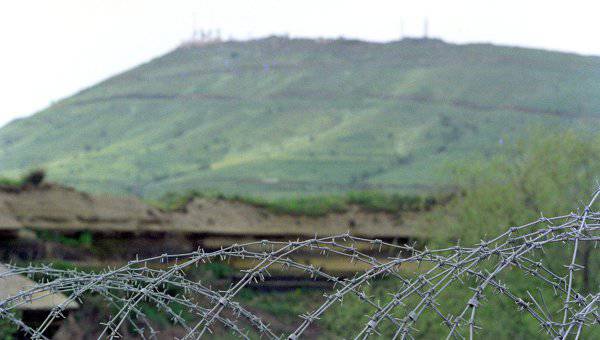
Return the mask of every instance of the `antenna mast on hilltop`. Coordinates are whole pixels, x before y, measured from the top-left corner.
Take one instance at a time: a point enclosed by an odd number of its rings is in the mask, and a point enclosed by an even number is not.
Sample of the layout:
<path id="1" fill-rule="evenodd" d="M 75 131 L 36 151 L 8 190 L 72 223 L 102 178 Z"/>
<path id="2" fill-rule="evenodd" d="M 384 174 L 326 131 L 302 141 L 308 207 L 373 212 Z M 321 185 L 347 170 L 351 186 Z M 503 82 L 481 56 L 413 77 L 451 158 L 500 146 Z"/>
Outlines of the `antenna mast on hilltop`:
<path id="1" fill-rule="evenodd" d="M 197 14 L 195 13 L 193 13 L 192 18 L 192 34 L 191 41 L 193 42 L 198 40 L 198 37 L 199 33 L 197 27 Z"/>
<path id="2" fill-rule="evenodd" d="M 401 18 L 400 20 L 400 39 L 401 41 L 404 37 L 404 22 Z"/>
<path id="3" fill-rule="evenodd" d="M 426 16 L 424 20 L 423 33 L 423 37 L 424 39 L 428 39 L 428 31 L 429 27 L 428 23 L 428 19 Z"/>
<path id="4" fill-rule="evenodd" d="M 184 42 L 184 44 L 189 45 L 200 45 L 217 42 L 221 41 L 221 29 L 217 28 L 215 29 L 207 28 L 198 28 L 197 13 L 192 13 L 192 35 L 189 41 Z"/>

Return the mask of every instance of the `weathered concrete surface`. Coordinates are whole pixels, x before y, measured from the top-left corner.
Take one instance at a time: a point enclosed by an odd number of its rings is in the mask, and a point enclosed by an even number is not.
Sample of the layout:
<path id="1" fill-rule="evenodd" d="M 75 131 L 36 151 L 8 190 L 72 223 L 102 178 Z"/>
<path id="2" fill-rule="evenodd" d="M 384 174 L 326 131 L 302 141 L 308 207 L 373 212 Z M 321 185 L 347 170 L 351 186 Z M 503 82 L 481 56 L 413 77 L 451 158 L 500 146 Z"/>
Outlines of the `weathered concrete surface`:
<path id="1" fill-rule="evenodd" d="M 50 311 L 54 307 L 60 304 L 67 304 L 67 309 L 74 309 L 79 307 L 78 303 L 73 301 L 67 302 L 67 297 L 60 293 L 39 290 L 29 296 L 13 301 L 12 306 L 19 310 L 43 310 Z M 9 269 L 0 262 L 0 301 L 16 296 L 34 287 L 36 283 L 28 278 L 21 275 L 8 275 Z"/>
<path id="2" fill-rule="evenodd" d="M 264 209 L 238 202 L 212 199 L 193 199 L 182 211 L 166 212 L 151 206 L 133 197 L 121 197 L 101 195 L 94 196 L 56 185 L 46 184 L 39 187 L 17 188 L 0 188 L 0 231 L 5 231 L 26 228 L 35 228 L 68 231 L 89 230 L 95 232 L 148 232 L 191 233 L 203 235 L 244 236 L 300 236 L 329 235 L 350 232 L 354 235 L 374 238 L 415 237 L 417 232 L 408 226 L 412 216 L 409 212 L 400 216 L 392 214 L 366 212 L 355 206 L 345 213 L 334 213 L 321 217 L 294 216 L 273 214 Z"/>

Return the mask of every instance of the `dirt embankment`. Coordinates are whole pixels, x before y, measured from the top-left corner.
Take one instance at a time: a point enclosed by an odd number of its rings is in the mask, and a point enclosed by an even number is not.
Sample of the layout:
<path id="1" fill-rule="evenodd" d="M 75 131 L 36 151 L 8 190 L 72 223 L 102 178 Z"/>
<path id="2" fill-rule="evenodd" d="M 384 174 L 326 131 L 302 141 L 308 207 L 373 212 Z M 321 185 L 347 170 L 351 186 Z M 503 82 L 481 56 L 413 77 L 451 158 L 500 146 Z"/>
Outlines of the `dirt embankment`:
<path id="1" fill-rule="evenodd" d="M 103 195 L 91 195 L 67 188 L 51 184 L 44 184 L 38 187 L 0 187 L 0 231 L 8 232 L 21 230 L 27 228 L 74 232 L 86 230 L 95 233 L 170 233 L 202 235 L 204 237 L 214 237 L 216 243 L 220 238 L 293 237 L 311 237 L 315 235 L 329 235 L 349 232 L 354 235 L 372 238 L 408 238 L 418 236 L 408 222 L 415 216 L 410 213 L 397 214 L 368 212 L 358 207 L 352 207 L 344 213 L 333 213 L 319 217 L 282 215 L 269 212 L 265 209 L 239 202 L 214 199 L 193 199 L 183 210 L 170 212 L 149 205 L 134 197 L 122 197 Z"/>

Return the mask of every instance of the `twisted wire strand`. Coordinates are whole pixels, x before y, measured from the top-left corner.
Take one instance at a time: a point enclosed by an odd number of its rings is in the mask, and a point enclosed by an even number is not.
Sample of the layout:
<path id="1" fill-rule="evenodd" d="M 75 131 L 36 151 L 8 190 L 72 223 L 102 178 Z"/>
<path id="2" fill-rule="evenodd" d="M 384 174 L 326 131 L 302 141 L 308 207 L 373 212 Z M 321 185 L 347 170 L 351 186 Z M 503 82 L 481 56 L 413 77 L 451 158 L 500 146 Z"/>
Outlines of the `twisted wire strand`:
<path id="1" fill-rule="evenodd" d="M 460 245 L 436 249 L 419 249 L 413 245 L 392 243 L 345 234 L 285 242 L 264 240 L 233 245 L 214 251 L 199 250 L 180 254 L 164 254 L 142 259 L 137 258 L 119 267 L 98 272 L 54 268 L 50 265 L 6 266 L 7 270 L 0 272 L 0 280 L 22 275 L 36 280 L 35 284 L 23 288 L 17 293 L 0 300 L 0 317 L 19 328 L 33 339 L 48 339 L 44 334 L 56 320 L 65 318 L 66 312 L 74 303 L 84 304 L 88 295 L 97 295 L 109 304 L 116 312 L 99 325 L 101 329 L 98 338 L 119 338 L 127 324 L 143 339 L 157 339 L 157 332 L 140 305 L 149 302 L 185 331 L 184 339 L 197 339 L 213 333 L 215 327 L 221 327 L 242 338 L 249 339 L 254 334 L 271 339 L 297 339 L 347 297 L 356 299 L 371 311 L 355 335 L 355 339 L 366 339 L 392 329 L 391 338 L 410 339 L 419 335 L 418 324 L 424 313 L 432 313 L 447 329 L 447 339 L 475 338 L 486 325 L 478 322 L 479 312 L 487 306 L 490 294 L 514 303 L 516 311 L 524 312 L 538 323 L 542 333 L 553 339 L 579 338 L 586 327 L 598 327 L 600 318 L 598 286 L 591 292 L 582 293 L 576 272 L 586 268 L 577 262 L 583 244 L 589 245 L 597 257 L 597 244 L 600 239 L 600 213 L 591 210 L 600 195 L 599 188 L 580 212 L 550 218 L 542 217 L 525 225 L 511 227 L 494 237 L 469 247 Z M 270 278 L 273 271 L 295 271 L 311 278 L 331 282 L 333 288 L 323 294 L 324 300 L 316 307 L 299 316 L 294 330 L 288 334 L 279 334 L 258 315 L 238 301 L 240 292 L 251 285 L 259 286 Z M 236 259 L 253 263 L 245 269 L 238 269 L 240 276 L 224 289 L 218 289 L 189 277 L 188 270 L 215 261 L 228 261 Z M 38 327 L 34 328 L 25 324 L 18 316 L 17 311 L 33 302 L 58 293 L 66 295 L 66 299 L 53 307 Z M 342 259 L 366 269 L 357 269 L 353 275 L 346 276 L 302 262 L 297 256 L 306 255 Z M 538 283 L 537 292 L 518 292 L 502 275 L 510 272 L 524 275 Z M 456 285 L 464 285 L 465 291 L 470 291 L 456 315 L 452 314 L 453 306 L 446 304 L 443 295 Z M 570 251 L 563 270 L 545 262 L 544 253 L 553 250 L 553 246 Z M 393 280 L 394 285 L 385 291 L 387 299 L 382 301 L 369 294 L 369 286 L 381 279 Z M 173 308 L 181 305 L 192 317 L 184 317 Z M 553 290 L 551 302 L 539 287 Z"/>

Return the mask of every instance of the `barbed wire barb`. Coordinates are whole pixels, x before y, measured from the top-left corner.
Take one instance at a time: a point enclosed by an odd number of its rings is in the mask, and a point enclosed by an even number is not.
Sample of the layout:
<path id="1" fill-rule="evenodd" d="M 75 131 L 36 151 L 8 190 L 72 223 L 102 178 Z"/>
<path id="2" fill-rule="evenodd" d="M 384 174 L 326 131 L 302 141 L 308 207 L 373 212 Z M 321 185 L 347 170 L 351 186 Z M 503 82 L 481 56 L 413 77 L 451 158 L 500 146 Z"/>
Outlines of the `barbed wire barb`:
<path id="1" fill-rule="evenodd" d="M 471 246 L 459 241 L 455 245 L 444 248 L 419 247 L 413 243 L 403 244 L 354 236 L 350 233 L 293 240 L 288 242 L 261 240 L 225 246 L 213 251 L 202 249 L 180 254 L 163 254 L 146 258 L 136 257 L 125 264 L 97 272 L 74 269 L 61 269 L 45 264 L 17 265 L 9 262 L 0 273 L 0 280 L 25 275 L 36 282 L 0 300 L 0 318 L 15 326 L 32 339 L 47 339 L 45 333 L 53 323 L 67 317 L 69 309 L 75 304 L 84 305 L 90 296 L 97 296 L 113 309 L 113 313 L 99 324 L 98 338 L 119 338 L 130 329 L 143 339 L 157 339 L 159 333 L 141 305 L 150 304 L 186 333 L 181 339 L 203 338 L 222 328 L 243 339 L 251 339 L 255 335 L 271 339 L 297 339 L 303 337 L 310 327 L 321 322 L 347 299 L 365 306 L 360 325 L 352 324 L 355 339 L 385 336 L 410 340 L 423 332 L 421 320 L 428 313 L 444 328 L 447 339 L 473 339 L 485 333 L 488 326 L 481 318 L 482 312 L 501 299 L 510 302 L 518 316 L 526 315 L 538 324 L 540 333 L 552 339 L 580 338 L 586 329 L 597 327 L 600 319 L 598 287 L 584 287 L 580 273 L 591 270 L 579 258 L 582 249 L 597 252 L 600 235 L 600 212 L 592 210 L 600 195 L 599 188 L 579 212 L 553 217 L 544 216 L 523 225 L 510 227 L 495 236 L 483 239 Z M 282 272 L 296 274 L 307 279 L 329 283 L 331 287 L 322 294 L 322 300 L 296 318 L 287 334 L 281 334 L 262 318 L 253 306 L 245 306 L 239 294 L 245 289 L 262 286 Z M 20 308 L 54 294 L 62 294 L 67 297 L 52 308 L 37 327 L 29 326 L 17 316 Z M 190 272 L 214 262 L 228 264 L 237 271 L 229 285 L 213 287 L 209 278 L 192 276 Z M 308 257 L 347 262 L 354 269 L 344 274 L 329 267 L 304 261 Z M 519 290 L 511 279 L 520 275 L 536 283 L 533 289 Z M 446 295 L 457 287 L 462 294 L 450 303 Z M 565 258 L 555 259 L 556 254 L 563 254 Z"/>

